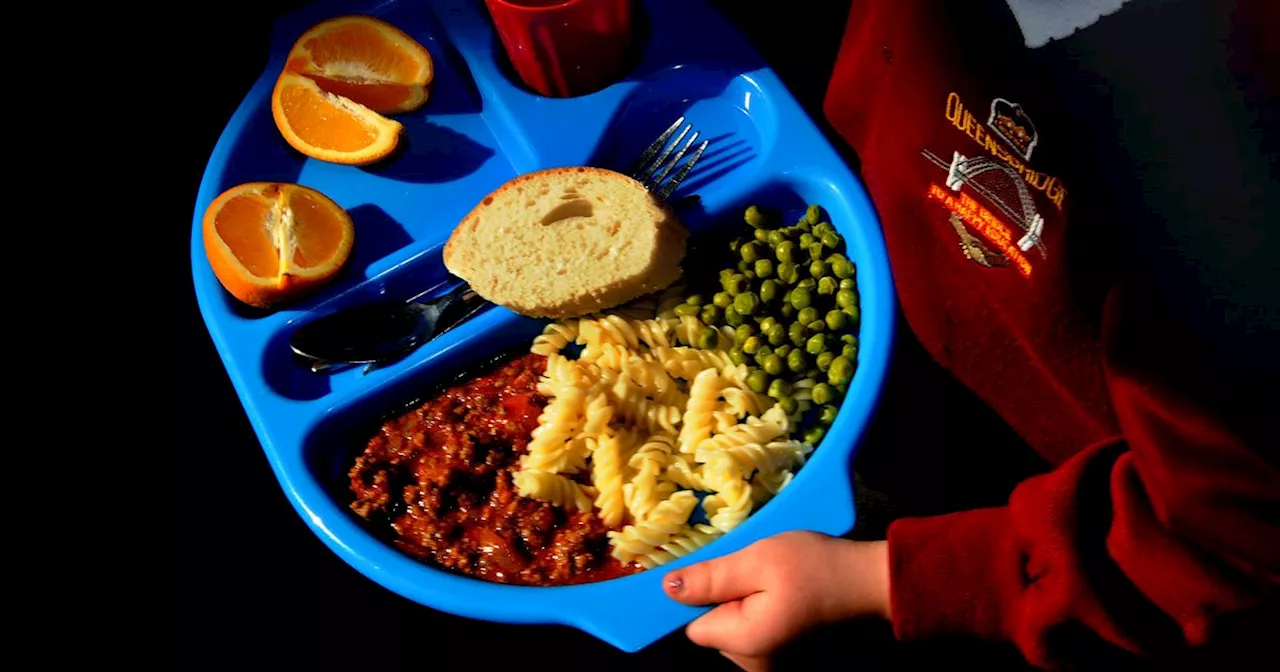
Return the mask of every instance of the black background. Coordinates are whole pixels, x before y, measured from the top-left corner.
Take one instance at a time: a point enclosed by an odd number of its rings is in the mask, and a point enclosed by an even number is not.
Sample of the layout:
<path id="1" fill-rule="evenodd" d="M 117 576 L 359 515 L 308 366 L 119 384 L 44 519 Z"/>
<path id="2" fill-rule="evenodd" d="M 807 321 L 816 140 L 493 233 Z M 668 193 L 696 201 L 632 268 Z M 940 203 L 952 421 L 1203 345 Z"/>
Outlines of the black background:
<path id="1" fill-rule="evenodd" d="M 657 665 L 683 669 L 731 669 L 718 654 L 693 646 L 679 631 L 638 654 L 626 655 L 576 630 L 556 627 L 505 626 L 469 620 L 430 610 L 392 594 L 350 569 L 307 530 L 281 493 L 208 336 L 195 303 L 187 257 L 192 209 L 204 166 L 222 128 L 264 65 L 271 21 L 299 2 L 232 0 L 186 7 L 167 19 L 182 29 L 165 33 L 171 55 L 154 66 L 173 75 L 169 89 L 157 92 L 175 160 L 162 171 L 180 185 L 165 191 L 165 257 L 171 260 L 159 299 L 173 311 L 165 332 L 179 330 L 159 369 L 179 361 L 177 388 L 182 410 L 177 417 L 200 430 L 184 432 L 182 446 L 171 446 L 172 483 L 181 502 L 176 536 L 176 577 L 169 587 L 173 607 L 161 615 L 176 630 L 174 646 L 182 668 L 281 664 L 322 669 L 403 667 L 429 670 L 456 663 L 487 669 L 546 664 L 562 669 L 653 669 Z M 898 342 L 885 398 L 857 461 L 860 494 L 858 538 L 881 538 L 890 518 L 1001 504 L 1017 477 L 1040 466 L 1001 423 L 930 361 L 899 319 Z M 722 2 L 715 3 L 746 32 L 815 120 L 821 121 L 821 102 L 843 30 L 849 3 L 816 1 L 781 3 Z M 1012 661 L 1008 650 L 968 648 L 945 642 L 925 647 L 893 644 L 886 625 L 858 625 L 822 632 L 792 648 L 786 667 L 807 669 L 819 665 L 865 670 L 896 669 L 978 658 L 989 664 Z M 985 434 L 1010 459 L 997 463 L 968 459 L 959 443 L 947 450 L 951 429 L 964 425 L 966 435 Z M 834 134 L 827 134 L 855 167 L 856 161 Z"/>

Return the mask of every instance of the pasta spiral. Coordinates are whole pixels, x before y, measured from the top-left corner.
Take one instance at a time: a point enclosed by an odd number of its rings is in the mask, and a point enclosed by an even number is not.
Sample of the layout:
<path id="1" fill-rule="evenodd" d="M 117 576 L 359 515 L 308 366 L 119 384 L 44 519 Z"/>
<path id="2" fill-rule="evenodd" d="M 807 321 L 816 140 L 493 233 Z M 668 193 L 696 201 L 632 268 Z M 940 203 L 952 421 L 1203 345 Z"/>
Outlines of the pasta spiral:
<path id="1" fill-rule="evenodd" d="M 622 524 L 626 511 L 624 499 L 623 486 L 624 438 L 616 435 L 604 438 L 597 443 L 592 451 L 592 481 L 598 490 L 595 504 L 598 509 L 601 520 L 610 527 L 616 527 Z M 589 444 L 593 441 L 588 439 Z"/>
<path id="2" fill-rule="evenodd" d="M 716 369 L 706 369 L 697 374 L 690 386 L 688 403 L 679 436 L 680 452 L 692 453 L 699 444 L 710 437 L 712 429 L 713 415 L 723 387 L 723 383 Z"/>
<path id="3" fill-rule="evenodd" d="M 720 536 L 722 532 L 714 527 L 706 524 L 701 524 L 688 527 L 657 549 L 646 556 L 640 557 L 637 561 L 646 568 L 651 568 L 687 555 L 705 546 Z"/>
<path id="4" fill-rule="evenodd" d="M 655 507 L 646 521 L 626 526 L 620 531 L 609 531 L 609 537 L 613 545 L 612 556 L 625 563 L 632 562 L 653 552 L 658 547 L 671 541 L 684 527 L 687 520 L 698 503 L 697 497 L 691 491 L 683 490 L 675 493 Z"/>
<path id="5" fill-rule="evenodd" d="M 534 339 L 531 352 L 546 356 L 557 354 L 565 347 L 576 339 L 578 334 L 578 324 L 574 321 L 567 322 L 554 322 L 547 325 L 541 334 Z"/>
<path id="6" fill-rule="evenodd" d="M 723 532 L 728 532 L 740 525 L 750 514 L 754 503 L 750 486 L 746 481 L 740 480 L 729 481 L 726 488 L 714 494 L 706 496 L 702 504 L 710 525 Z"/>
<path id="7" fill-rule="evenodd" d="M 550 503 L 563 508 L 581 511 L 591 511 L 593 489 L 579 484 L 566 477 L 556 474 L 541 471 L 525 469 L 514 474 L 513 481 L 518 493 L 522 496 Z"/>

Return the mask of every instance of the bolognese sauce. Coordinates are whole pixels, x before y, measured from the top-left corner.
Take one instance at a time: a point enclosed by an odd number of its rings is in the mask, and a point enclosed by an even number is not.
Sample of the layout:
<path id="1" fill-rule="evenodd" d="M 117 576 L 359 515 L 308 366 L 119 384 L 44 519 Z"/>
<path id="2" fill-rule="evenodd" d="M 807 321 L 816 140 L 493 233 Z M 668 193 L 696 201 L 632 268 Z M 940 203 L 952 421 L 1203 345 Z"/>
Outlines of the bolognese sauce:
<path id="1" fill-rule="evenodd" d="M 559 585 L 603 580 L 639 571 L 637 566 L 621 564 L 609 555 L 608 528 L 594 512 L 570 512 L 550 504 L 519 496 L 511 479 L 547 400 L 535 390 L 546 363 L 545 357 L 531 354 L 520 357 L 446 391 L 381 426 L 349 471 L 352 511 L 384 530 L 399 549 L 415 557 L 453 571 L 494 582 L 529 585 Z"/>

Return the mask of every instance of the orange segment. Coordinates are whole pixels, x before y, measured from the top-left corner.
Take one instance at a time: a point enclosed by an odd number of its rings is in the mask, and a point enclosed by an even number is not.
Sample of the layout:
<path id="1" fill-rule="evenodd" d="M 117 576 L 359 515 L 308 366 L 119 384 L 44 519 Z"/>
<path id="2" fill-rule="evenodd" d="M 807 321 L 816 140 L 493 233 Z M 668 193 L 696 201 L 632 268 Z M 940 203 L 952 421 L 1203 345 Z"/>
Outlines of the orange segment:
<path id="1" fill-rule="evenodd" d="M 232 295 L 249 305 L 267 307 L 299 297 L 323 285 L 335 276 L 348 259 L 354 238 L 354 226 L 347 212 L 320 192 L 295 184 L 258 182 L 239 185 L 228 190 L 212 201 L 203 218 L 203 239 L 206 253 L 216 277 Z"/>
<path id="2" fill-rule="evenodd" d="M 384 21 L 368 16 L 343 16 L 319 23 L 301 36 L 288 55 L 286 70 L 306 75 L 314 80 L 326 91 L 346 97 L 379 112 L 388 114 L 410 111 L 422 106 L 426 101 L 434 72 L 431 56 L 423 46 L 399 29 Z"/>
<path id="3" fill-rule="evenodd" d="M 363 165 L 374 162 L 389 155 L 397 147 L 402 127 L 398 122 L 384 117 L 351 99 L 323 91 L 312 79 L 286 71 L 281 74 L 272 95 L 272 113 L 277 126 L 288 143 L 302 153 L 313 158 L 342 164 Z"/>

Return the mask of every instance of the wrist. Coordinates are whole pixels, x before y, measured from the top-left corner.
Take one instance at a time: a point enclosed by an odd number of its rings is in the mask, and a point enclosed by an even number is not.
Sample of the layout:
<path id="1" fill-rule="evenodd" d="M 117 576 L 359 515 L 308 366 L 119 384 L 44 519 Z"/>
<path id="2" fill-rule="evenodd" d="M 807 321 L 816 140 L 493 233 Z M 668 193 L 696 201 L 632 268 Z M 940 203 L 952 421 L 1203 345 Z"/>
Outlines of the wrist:
<path id="1" fill-rule="evenodd" d="M 873 617 L 891 620 L 890 576 L 887 541 L 865 542 L 850 542 L 844 541 L 843 558 L 840 569 L 845 590 L 841 591 L 844 603 L 841 608 L 841 617 L 848 619 Z"/>

